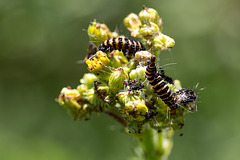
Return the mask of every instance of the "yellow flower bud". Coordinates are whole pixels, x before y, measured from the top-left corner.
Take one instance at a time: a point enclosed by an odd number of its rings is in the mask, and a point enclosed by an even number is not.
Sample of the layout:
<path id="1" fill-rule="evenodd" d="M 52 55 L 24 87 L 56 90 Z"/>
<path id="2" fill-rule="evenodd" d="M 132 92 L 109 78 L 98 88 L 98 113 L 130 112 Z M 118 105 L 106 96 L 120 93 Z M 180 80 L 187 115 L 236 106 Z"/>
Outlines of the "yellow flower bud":
<path id="1" fill-rule="evenodd" d="M 130 14 L 124 19 L 124 23 L 127 28 L 131 33 L 132 38 L 133 37 L 137 37 L 139 33 L 138 34 L 140 26 L 142 25 L 140 20 L 138 16 L 136 14 L 132 13 Z"/>
<path id="2" fill-rule="evenodd" d="M 107 81 L 112 71 L 111 70 L 111 63 L 107 56 L 107 54 L 101 51 L 98 51 L 98 52 L 87 60 L 86 61 L 87 66 L 88 64 L 88 69 L 98 77 L 103 80 Z"/>
<path id="3" fill-rule="evenodd" d="M 144 6 L 143 9 L 139 14 L 139 18 L 142 23 L 143 24 L 147 24 L 151 22 L 155 23 L 156 24 L 160 23 L 159 22 L 160 17 L 159 16 L 157 12 L 157 11 L 152 8 L 148 8 Z"/>
<path id="4" fill-rule="evenodd" d="M 112 38 L 112 34 L 108 27 L 105 24 L 97 23 L 95 19 L 93 23 L 89 25 L 88 30 L 88 34 L 91 41 L 93 43 L 97 46 L 99 46 L 101 43 L 109 38 Z"/>

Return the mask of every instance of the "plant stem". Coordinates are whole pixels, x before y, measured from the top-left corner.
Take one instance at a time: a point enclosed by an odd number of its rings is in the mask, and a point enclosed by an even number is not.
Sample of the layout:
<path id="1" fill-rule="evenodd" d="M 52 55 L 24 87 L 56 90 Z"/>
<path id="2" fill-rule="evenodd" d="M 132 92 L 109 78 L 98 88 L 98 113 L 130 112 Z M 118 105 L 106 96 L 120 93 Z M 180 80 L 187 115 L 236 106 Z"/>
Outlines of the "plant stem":
<path id="1" fill-rule="evenodd" d="M 139 135 L 138 136 L 139 143 L 144 153 L 144 156 L 145 160 L 167 160 L 170 154 L 173 142 L 172 141 L 174 130 L 171 128 L 162 129 L 161 132 L 156 131 L 156 130 L 151 128 L 150 126 L 146 126 L 146 127 L 143 132 Z"/>

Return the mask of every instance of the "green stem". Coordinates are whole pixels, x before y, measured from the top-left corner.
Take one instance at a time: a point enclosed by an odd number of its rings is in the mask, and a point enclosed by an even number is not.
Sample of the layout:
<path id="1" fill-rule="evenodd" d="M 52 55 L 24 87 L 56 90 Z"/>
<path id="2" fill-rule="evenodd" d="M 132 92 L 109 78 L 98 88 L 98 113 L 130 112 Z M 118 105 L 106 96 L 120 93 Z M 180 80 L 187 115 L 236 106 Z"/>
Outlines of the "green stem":
<path id="1" fill-rule="evenodd" d="M 150 126 L 146 126 L 146 127 L 142 133 L 138 136 L 139 143 L 144 153 L 144 156 L 145 160 L 167 160 L 170 154 L 173 142 L 172 141 L 173 135 L 174 132 L 172 128 L 163 129 L 161 132 L 157 132 L 156 130 L 151 128 Z"/>

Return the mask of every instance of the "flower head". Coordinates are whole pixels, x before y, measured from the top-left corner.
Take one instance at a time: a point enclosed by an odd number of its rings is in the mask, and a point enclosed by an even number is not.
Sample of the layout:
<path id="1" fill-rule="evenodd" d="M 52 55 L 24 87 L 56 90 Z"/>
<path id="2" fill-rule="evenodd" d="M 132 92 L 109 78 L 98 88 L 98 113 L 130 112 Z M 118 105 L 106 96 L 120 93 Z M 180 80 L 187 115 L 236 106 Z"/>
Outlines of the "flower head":
<path id="1" fill-rule="evenodd" d="M 76 89 L 72 89 L 68 87 L 63 88 L 58 99 L 59 104 L 64 107 L 72 113 L 75 119 L 89 118 L 93 112 L 103 112 L 113 116 L 118 120 L 124 121 L 124 127 L 128 127 L 129 131 L 139 134 L 145 125 L 149 124 L 152 128 L 159 130 L 169 128 L 178 129 L 182 128 L 184 121 L 184 114 L 190 111 L 194 111 L 194 103 L 197 97 L 193 90 L 189 89 L 182 89 L 180 81 L 171 79 L 162 72 L 157 71 L 159 66 L 155 62 L 155 58 L 159 59 L 161 51 L 173 47 L 175 42 L 172 38 L 162 33 L 162 20 L 155 9 L 144 7 L 142 11 L 138 14 L 130 14 L 124 19 L 124 23 L 132 36 L 137 38 L 141 41 L 121 37 L 115 32 L 112 33 L 105 24 L 100 24 L 95 21 L 90 24 L 88 30 L 88 34 L 90 39 L 96 46 L 91 49 L 91 54 L 88 55 L 85 60 L 88 70 L 92 73 L 85 73 Z"/>
<path id="2" fill-rule="evenodd" d="M 86 61 L 87 66 L 88 64 L 88 69 L 98 77 L 101 79 L 105 80 L 109 80 L 108 79 L 111 73 L 111 63 L 107 56 L 107 54 L 101 51 L 98 51 L 98 52 L 87 60 Z"/>

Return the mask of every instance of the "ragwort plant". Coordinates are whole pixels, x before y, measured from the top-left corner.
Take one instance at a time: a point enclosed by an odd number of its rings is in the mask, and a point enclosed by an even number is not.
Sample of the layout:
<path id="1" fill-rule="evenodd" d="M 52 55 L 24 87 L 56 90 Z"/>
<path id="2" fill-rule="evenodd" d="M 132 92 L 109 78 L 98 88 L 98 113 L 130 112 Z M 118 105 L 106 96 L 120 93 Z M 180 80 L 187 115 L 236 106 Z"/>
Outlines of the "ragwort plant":
<path id="1" fill-rule="evenodd" d="M 98 23 L 95 19 L 88 27 L 88 34 L 90 39 L 89 52 L 85 58 L 85 62 L 90 73 L 85 73 L 78 86 L 74 89 L 66 86 L 62 89 L 58 99 L 58 103 L 69 111 L 73 116 L 75 120 L 80 120 L 89 119 L 93 112 L 106 113 L 114 118 L 123 125 L 127 134 L 136 138 L 139 142 L 136 151 L 136 156 L 129 159 L 137 159 L 158 160 L 167 159 L 171 151 L 174 131 L 182 128 L 184 124 L 184 114 L 196 111 L 195 102 L 197 97 L 193 90 L 182 88 L 179 80 L 175 80 L 165 75 L 163 69 L 158 69 L 159 64 L 156 64 L 161 57 L 161 51 L 169 49 L 173 47 L 175 43 L 174 39 L 162 33 L 162 20 L 155 9 L 143 7 L 143 10 L 138 14 L 131 13 L 124 19 L 124 23 L 133 38 L 129 39 L 115 32 L 111 32 L 105 24 Z M 138 41 L 130 39 L 137 39 Z"/>

